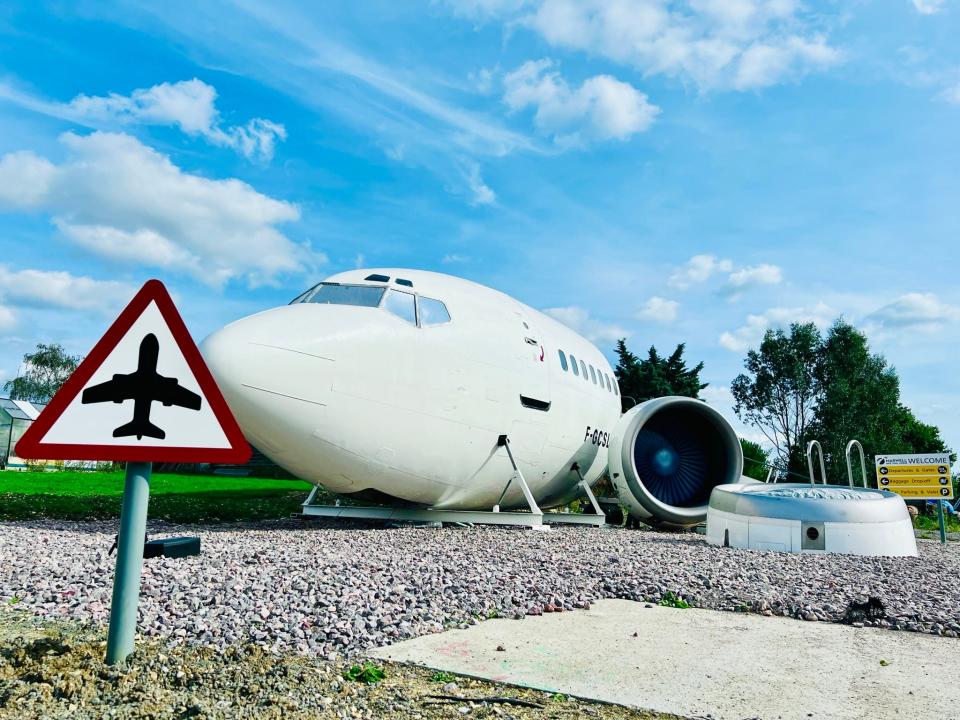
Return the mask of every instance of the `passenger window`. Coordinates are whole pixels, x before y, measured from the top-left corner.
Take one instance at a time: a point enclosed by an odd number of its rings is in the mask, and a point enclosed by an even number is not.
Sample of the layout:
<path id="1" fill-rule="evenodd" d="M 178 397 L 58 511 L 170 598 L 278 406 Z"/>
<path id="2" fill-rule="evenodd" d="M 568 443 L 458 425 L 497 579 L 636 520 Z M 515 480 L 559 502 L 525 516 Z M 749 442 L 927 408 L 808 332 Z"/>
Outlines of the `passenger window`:
<path id="1" fill-rule="evenodd" d="M 570 360 L 574 376 L 579 376 L 578 364 L 576 359 L 571 353 Z"/>
<path id="2" fill-rule="evenodd" d="M 610 378 L 605 372 L 604 376 L 608 392 L 612 392 L 612 388 Z"/>
<path id="3" fill-rule="evenodd" d="M 413 295 L 408 293 L 398 291 L 390 289 L 387 293 L 383 306 L 387 311 L 409 322 L 416 326 L 416 316 L 415 299 Z"/>
<path id="4" fill-rule="evenodd" d="M 562 350 L 558 350 L 559 357 L 561 366 L 564 371 L 568 371 L 568 366 L 565 354 Z"/>
<path id="5" fill-rule="evenodd" d="M 422 326 L 436 325 L 446 323 L 451 321 L 450 315 L 444 303 L 436 299 L 426 298 L 421 296 L 419 300 L 420 320 Z"/>
<path id="6" fill-rule="evenodd" d="M 593 366 L 591 364 L 589 367 L 592 381 L 595 384 L 597 384 L 597 379 L 595 371 Z"/>
<path id="7" fill-rule="evenodd" d="M 584 380 L 589 382 L 587 367 L 586 363 L 581 360 L 580 365 L 582 373 Z"/>
<path id="8" fill-rule="evenodd" d="M 614 376 L 613 383 L 613 388 L 614 394 L 618 396 L 619 394 L 617 382 L 615 377 Z"/>

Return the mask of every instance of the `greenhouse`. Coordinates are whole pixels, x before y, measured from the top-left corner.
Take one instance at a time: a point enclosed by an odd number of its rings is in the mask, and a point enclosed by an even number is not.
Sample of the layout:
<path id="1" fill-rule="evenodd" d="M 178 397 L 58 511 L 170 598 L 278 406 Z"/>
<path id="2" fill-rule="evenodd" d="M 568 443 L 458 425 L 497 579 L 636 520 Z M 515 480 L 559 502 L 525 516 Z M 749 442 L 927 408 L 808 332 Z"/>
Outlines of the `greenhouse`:
<path id="1" fill-rule="evenodd" d="M 33 403 L 22 400 L 14 400 L 7 398 L 0 398 L 0 469 L 26 469 L 25 461 L 15 455 L 16 444 L 30 425 L 39 415 L 45 405 Z"/>

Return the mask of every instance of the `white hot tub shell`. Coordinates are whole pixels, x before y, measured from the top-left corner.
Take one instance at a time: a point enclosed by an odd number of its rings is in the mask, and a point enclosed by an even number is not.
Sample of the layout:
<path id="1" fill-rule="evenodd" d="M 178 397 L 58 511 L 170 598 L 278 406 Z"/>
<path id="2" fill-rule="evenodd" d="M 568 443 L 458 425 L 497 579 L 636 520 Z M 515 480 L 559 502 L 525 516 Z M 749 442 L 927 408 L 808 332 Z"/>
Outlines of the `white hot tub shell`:
<path id="1" fill-rule="evenodd" d="M 917 549 L 912 523 L 904 501 L 899 495 L 883 490 L 822 485 L 737 483 L 716 486 L 711 493 L 707 515 L 707 539 L 711 544 L 730 547 L 791 552 L 836 553 L 876 556 L 917 556 Z"/>

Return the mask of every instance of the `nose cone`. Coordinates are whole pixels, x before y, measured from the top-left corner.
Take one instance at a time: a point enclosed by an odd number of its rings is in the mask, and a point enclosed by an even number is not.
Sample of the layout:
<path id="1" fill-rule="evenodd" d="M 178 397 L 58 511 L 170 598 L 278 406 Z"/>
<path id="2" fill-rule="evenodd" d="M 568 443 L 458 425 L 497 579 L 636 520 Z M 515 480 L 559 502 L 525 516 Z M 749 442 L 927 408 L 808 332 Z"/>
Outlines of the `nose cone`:
<path id="1" fill-rule="evenodd" d="M 334 363 L 332 358 L 301 350 L 304 341 L 305 309 L 294 306 L 271 310 L 239 320 L 210 335 L 201 345 L 201 352 L 224 397 L 249 441 L 272 457 L 283 454 L 285 447 L 289 445 L 293 423 L 326 407 L 331 386 Z M 314 336 L 312 343 L 315 348 L 319 340 Z"/>

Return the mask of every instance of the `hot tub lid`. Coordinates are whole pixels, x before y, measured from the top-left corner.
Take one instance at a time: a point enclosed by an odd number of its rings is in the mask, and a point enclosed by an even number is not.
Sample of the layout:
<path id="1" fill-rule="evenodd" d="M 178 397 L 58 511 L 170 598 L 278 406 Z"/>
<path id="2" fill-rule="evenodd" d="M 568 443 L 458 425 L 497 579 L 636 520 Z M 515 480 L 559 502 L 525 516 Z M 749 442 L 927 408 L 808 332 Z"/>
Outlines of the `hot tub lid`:
<path id="1" fill-rule="evenodd" d="M 845 486 L 817 485 L 790 483 L 775 484 L 737 483 L 716 486 L 712 492 L 709 503 L 711 508 L 740 515 L 804 521 L 863 523 L 897 522 L 908 516 L 905 504 L 900 496 L 889 491 L 866 488 L 852 488 Z"/>

